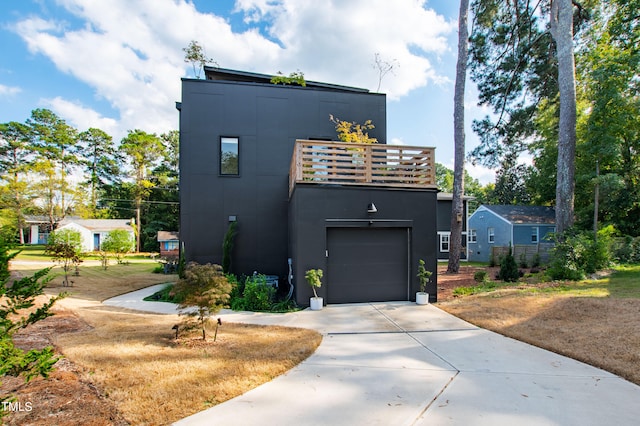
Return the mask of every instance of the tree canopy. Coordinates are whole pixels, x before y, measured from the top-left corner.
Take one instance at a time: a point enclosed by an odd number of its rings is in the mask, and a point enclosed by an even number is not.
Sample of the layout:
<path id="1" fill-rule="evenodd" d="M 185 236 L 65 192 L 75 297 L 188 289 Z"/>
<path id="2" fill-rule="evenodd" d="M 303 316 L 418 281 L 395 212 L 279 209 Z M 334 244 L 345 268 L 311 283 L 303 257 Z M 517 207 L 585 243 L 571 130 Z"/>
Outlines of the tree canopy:
<path id="1" fill-rule="evenodd" d="M 141 247 L 149 251 L 157 250 L 157 230 L 178 230 L 178 158 L 179 136 L 177 131 L 167 132 L 159 137 L 139 130 L 131 131 L 120 145 L 110 135 L 97 127 L 79 131 L 50 110 L 36 109 L 24 123 L 14 122 L 0 123 L 0 225 L 15 232 L 17 242 L 25 243 L 27 226 L 25 218 L 30 215 L 47 217 L 48 226 L 44 232 L 52 232 L 65 217 L 130 219 L 135 216 L 140 229 Z"/>

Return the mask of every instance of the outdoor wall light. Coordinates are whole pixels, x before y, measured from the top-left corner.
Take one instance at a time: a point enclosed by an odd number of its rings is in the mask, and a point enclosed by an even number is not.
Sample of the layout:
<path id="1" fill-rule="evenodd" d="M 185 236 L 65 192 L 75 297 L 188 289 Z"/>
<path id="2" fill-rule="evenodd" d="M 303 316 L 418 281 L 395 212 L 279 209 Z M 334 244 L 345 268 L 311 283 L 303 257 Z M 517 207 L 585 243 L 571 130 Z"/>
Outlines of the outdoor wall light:
<path id="1" fill-rule="evenodd" d="M 374 203 L 369 203 L 367 207 L 367 212 L 368 214 L 372 214 L 377 213 L 377 209 Z"/>

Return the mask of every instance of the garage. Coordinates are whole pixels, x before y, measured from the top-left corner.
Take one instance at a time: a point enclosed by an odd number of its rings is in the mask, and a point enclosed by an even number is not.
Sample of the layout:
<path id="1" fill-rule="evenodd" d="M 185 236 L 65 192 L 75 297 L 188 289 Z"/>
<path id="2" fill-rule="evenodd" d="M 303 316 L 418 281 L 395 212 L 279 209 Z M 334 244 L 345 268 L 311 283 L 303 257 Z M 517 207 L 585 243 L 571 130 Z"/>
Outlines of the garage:
<path id="1" fill-rule="evenodd" d="M 396 228 L 356 227 L 354 228 L 327 228 L 327 303 L 348 303 L 405 300 L 409 300 L 409 229 L 402 227 Z"/>

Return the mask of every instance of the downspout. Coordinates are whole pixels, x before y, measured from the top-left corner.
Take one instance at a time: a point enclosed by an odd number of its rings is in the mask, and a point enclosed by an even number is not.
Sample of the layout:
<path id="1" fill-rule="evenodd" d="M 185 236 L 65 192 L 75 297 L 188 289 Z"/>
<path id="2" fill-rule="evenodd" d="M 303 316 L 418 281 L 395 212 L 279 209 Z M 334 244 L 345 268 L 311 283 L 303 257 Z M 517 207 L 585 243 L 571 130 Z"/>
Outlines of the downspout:
<path id="1" fill-rule="evenodd" d="M 288 275 L 287 279 L 289 286 L 289 291 L 286 298 L 286 301 L 289 301 L 291 298 L 294 290 L 294 286 L 292 282 L 293 278 L 292 267 L 292 258 L 288 258 L 287 263 L 288 261 Z"/>

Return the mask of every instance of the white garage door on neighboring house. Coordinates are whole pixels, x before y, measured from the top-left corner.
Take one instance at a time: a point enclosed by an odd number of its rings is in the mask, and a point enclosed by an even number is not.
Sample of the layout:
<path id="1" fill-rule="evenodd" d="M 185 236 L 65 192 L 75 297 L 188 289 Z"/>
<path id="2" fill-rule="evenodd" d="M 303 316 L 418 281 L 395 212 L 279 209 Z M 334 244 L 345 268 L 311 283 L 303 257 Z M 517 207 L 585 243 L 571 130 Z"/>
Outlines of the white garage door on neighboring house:
<path id="1" fill-rule="evenodd" d="M 327 303 L 347 303 L 389 301 L 409 300 L 409 228 L 328 228 L 327 235 Z"/>

